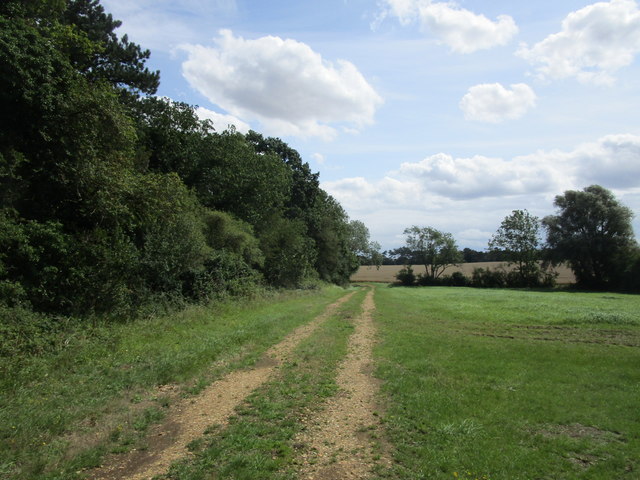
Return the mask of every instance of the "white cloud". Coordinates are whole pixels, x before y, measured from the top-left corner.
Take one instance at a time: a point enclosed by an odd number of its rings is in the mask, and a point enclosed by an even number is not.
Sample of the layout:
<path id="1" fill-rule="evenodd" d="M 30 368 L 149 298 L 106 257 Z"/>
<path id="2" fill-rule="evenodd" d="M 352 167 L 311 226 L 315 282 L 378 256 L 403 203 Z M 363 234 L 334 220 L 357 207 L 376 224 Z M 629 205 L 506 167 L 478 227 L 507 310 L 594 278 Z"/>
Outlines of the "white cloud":
<path id="1" fill-rule="evenodd" d="M 622 134 L 605 136 L 594 142 L 582 144 L 569 151 L 541 151 L 509 160 L 479 156 L 458 159 L 443 153 L 430 156 L 418 162 L 406 162 L 380 180 L 369 180 L 359 177 L 323 183 L 322 187 L 337 199 L 353 217 L 371 219 L 370 223 L 381 225 L 380 233 L 372 229 L 372 237 L 384 242 L 384 248 L 392 248 L 400 244 L 391 234 L 413 224 L 428 225 L 453 233 L 461 247 L 484 248 L 491 232 L 495 232 L 501 220 L 514 209 L 527 209 L 534 215 L 541 217 L 554 212 L 553 198 L 569 189 L 581 189 L 592 184 L 598 184 L 612 190 L 632 208 L 637 208 L 640 189 L 640 135 Z"/>
<path id="2" fill-rule="evenodd" d="M 373 122 L 375 112 L 382 102 L 381 98 L 352 63 L 340 59 L 334 63 L 326 61 L 306 44 L 293 40 L 270 36 L 249 40 L 234 36 L 230 30 L 222 30 L 213 47 L 197 45 L 186 45 L 182 47 L 188 54 L 188 58 L 183 64 L 183 74 L 190 84 L 212 102 L 237 117 L 247 120 L 259 120 L 269 133 L 280 135 L 317 136 L 329 139 L 337 134 L 334 124 L 346 125 L 358 129 Z"/>
<path id="3" fill-rule="evenodd" d="M 483 15 L 474 13 L 459 6 L 453 2 L 436 2 L 429 0 L 382 0 L 383 10 L 376 24 L 388 16 L 394 16 L 402 25 L 406 25 L 417 22 L 423 30 L 431 33 L 455 52 L 465 54 L 506 44 L 518 33 L 518 28 L 513 18 L 507 15 L 499 15 L 495 22 Z"/>
<path id="4" fill-rule="evenodd" d="M 537 66 L 537 74 L 542 79 L 560 79 L 575 76 L 580 82 L 602 84 L 612 84 L 614 80 L 613 74 L 620 68 L 630 65 L 635 57 L 640 51 L 640 10 L 635 0 L 612 0 L 608 2 L 598 2 L 571 13 L 562 21 L 562 31 L 551 35 L 531 47 L 523 44 L 516 54 Z"/>
<path id="5" fill-rule="evenodd" d="M 524 159 L 515 159 L 511 161 L 498 158 L 490 158 L 478 155 L 471 158 L 455 158 L 442 152 L 415 163 L 403 163 L 398 173 L 405 178 L 419 179 L 423 188 L 428 192 L 452 199 L 466 199 L 512 195 L 518 195 L 542 192 L 555 185 L 556 171 L 552 166 Z"/>
<path id="6" fill-rule="evenodd" d="M 223 114 L 201 107 L 197 107 L 196 113 L 200 119 L 211 121 L 216 131 L 221 132 L 227 130 L 231 125 L 239 132 L 246 133 L 251 129 L 250 125 L 237 118 L 232 115 Z"/>
<path id="7" fill-rule="evenodd" d="M 511 85 L 510 91 L 498 83 L 493 84 L 482 84 L 471 87 L 461 101 L 459 105 L 464 113 L 466 119 L 484 122 L 499 123 L 507 119 L 516 119 L 521 117 L 531 108 L 535 106 L 536 100 L 536 93 L 527 85 L 522 83 Z"/>
<path id="8" fill-rule="evenodd" d="M 519 161 L 550 165 L 554 164 L 562 166 L 558 173 L 565 176 L 572 184 L 567 188 L 580 188 L 593 184 L 600 184 L 607 188 L 621 190 L 640 187 L 640 136 L 628 134 L 607 135 L 597 141 L 583 144 L 569 152 L 554 151 L 550 152 L 540 152 L 524 157 L 517 157 Z"/>
<path id="9" fill-rule="evenodd" d="M 469 158 L 456 158 L 444 153 L 435 154 L 417 162 L 403 162 L 398 170 L 390 172 L 380 181 L 370 181 L 362 177 L 348 178 L 323 184 L 325 188 L 348 207 L 367 210 L 378 208 L 383 205 L 388 208 L 419 209 L 428 205 L 451 205 L 451 202 L 474 201 L 484 198 L 502 198 L 510 196 L 553 195 L 562 193 L 565 189 L 579 189 L 594 183 L 616 190 L 640 188 L 640 135 L 622 134 L 605 136 L 594 142 L 582 144 L 570 151 L 540 151 L 508 160 L 477 155 Z"/>

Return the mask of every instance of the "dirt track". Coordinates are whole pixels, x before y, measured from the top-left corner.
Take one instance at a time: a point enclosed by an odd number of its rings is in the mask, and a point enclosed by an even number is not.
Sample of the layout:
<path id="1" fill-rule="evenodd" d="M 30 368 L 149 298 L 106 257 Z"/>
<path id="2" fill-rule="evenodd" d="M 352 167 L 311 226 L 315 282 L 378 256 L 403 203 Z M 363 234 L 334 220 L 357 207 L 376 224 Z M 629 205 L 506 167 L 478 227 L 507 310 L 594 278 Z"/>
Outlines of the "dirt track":
<path id="1" fill-rule="evenodd" d="M 328 401 L 323 409 L 307 423 L 307 430 L 297 439 L 298 443 L 308 447 L 301 461 L 300 479 L 334 480 L 367 478 L 372 469 L 378 464 L 388 464 L 388 459 L 384 456 L 382 447 L 375 442 L 381 422 L 376 412 L 376 395 L 378 388 L 378 383 L 371 373 L 373 369 L 372 351 L 376 332 L 372 317 L 375 307 L 373 298 L 374 290 L 370 289 L 363 303 L 363 313 L 355 320 L 355 331 L 350 338 L 348 355 L 339 368 L 337 382 L 341 392 Z"/>
<path id="2" fill-rule="evenodd" d="M 204 434 L 207 427 L 214 424 L 225 425 L 234 411 L 250 393 L 270 379 L 278 367 L 302 340 L 308 337 L 321 323 L 332 315 L 346 301 L 355 293 L 350 293 L 328 306 L 322 314 L 309 323 L 298 328 L 278 344 L 267 351 L 263 359 L 252 369 L 232 372 L 207 388 L 196 397 L 181 402 L 171 409 L 165 421 L 150 431 L 148 448 L 144 451 L 134 450 L 124 455 L 112 456 L 106 459 L 104 466 L 92 472 L 88 478 L 95 480 L 144 480 L 165 473 L 174 461 L 189 455 L 187 445 Z"/>

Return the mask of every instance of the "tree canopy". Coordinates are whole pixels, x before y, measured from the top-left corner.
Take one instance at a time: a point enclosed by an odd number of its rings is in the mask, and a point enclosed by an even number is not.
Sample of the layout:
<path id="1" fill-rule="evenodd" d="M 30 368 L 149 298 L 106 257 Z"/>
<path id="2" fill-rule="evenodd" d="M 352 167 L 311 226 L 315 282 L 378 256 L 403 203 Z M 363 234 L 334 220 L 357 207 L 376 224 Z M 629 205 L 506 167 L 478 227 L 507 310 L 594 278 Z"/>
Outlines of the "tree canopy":
<path id="1" fill-rule="evenodd" d="M 426 270 L 426 276 L 432 280 L 437 279 L 444 271 L 449 266 L 457 264 L 462 261 L 462 255 L 458 249 L 454 238 L 450 233 L 442 232 L 432 227 L 425 227 L 413 226 L 404 230 L 406 236 L 406 246 L 412 252 L 414 259 L 419 259 L 419 263 L 424 265 Z"/>
<path id="2" fill-rule="evenodd" d="M 208 121 L 199 120 L 194 106 L 151 96 L 159 85 L 159 74 L 145 67 L 151 53 L 116 32 L 120 25 L 96 0 L 10 0 L 0 3 L 0 302 L 30 306 L 41 311 L 69 314 L 107 313 L 125 315 L 156 299 L 204 300 L 263 284 L 292 287 L 318 279 L 345 284 L 358 265 L 350 221 L 341 206 L 319 186 L 318 177 L 294 149 L 281 140 L 250 132 L 246 136 L 232 129 L 217 133 Z"/>
<path id="3" fill-rule="evenodd" d="M 569 190 L 555 197 L 554 205 L 559 209 L 558 214 L 545 217 L 543 223 L 547 231 L 547 242 L 550 248 L 551 258 L 557 262 L 568 261 L 576 277 L 578 285 L 587 288 L 602 288 L 614 284 L 630 258 L 630 252 L 637 248 L 631 224 L 633 214 L 629 208 L 621 204 L 610 191 L 598 185 L 592 185 L 580 191 Z"/>
<path id="4" fill-rule="evenodd" d="M 489 249 L 504 252 L 509 262 L 515 264 L 517 273 L 523 286 L 537 286 L 540 274 L 539 260 L 540 256 L 540 231 L 541 227 L 540 220 L 525 210 L 515 210 L 502 221 L 501 225 L 489 242 Z"/>

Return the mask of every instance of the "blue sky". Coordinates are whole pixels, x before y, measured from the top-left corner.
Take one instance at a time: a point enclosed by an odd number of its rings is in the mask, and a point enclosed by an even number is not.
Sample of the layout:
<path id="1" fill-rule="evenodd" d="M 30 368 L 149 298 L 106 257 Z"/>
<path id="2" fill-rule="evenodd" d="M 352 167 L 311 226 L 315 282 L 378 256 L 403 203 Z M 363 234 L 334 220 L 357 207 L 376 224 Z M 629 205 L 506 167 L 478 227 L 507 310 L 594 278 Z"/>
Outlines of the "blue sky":
<path id="1" fill-rule="evenodd" d="M 222 129 L 232 122 L 240 132 L 249 128 L 287 141 L 320 175 L 323 188 L 339 200 L 352 219 L 362 220 L 385 249 L 403 245 L 403 228 L 413 225 L 431 226 L 454 234 L 459 246 L 483 249 L 503 218 L 515 209 L 526 209 L 540 217 L 554 212 L 553 196 L 596 183 L 604 185 L 640 217 L 640 4 L 634 0 L 587 1 L 567 0 L 510 1 L 467 0 L 456 3 L 431 0 L 210 0 L 102 0 L 106 10 L 124 22 L 121 31 L 153 53 L 148 66 L 161 71 L 159 95 L 201 106 L 200 114 Z M 640 218 L 633 219 L 636 235 L 640 230 Z"/>

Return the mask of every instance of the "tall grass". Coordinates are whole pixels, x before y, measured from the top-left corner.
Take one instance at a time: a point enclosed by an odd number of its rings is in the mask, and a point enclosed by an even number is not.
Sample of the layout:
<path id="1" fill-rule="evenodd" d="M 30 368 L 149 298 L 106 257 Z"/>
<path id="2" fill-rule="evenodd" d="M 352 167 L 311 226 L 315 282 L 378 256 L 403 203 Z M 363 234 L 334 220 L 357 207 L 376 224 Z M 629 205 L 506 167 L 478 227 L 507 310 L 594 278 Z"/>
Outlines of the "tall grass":
<path id="1" fill-rule="evenodd" d="M 593 293 L 534 292 L 440 288 L 411 289 L 377 287 L 377 318 L 384 338 L 376 353 L 388 407 L 385 424 L 396 451 L 396 464 L 384 477 L 401 479 L 528 479 L 541 478 L 594 479 L 633 478 L 640 475 L 640 354 L 640 296 Z"/>

